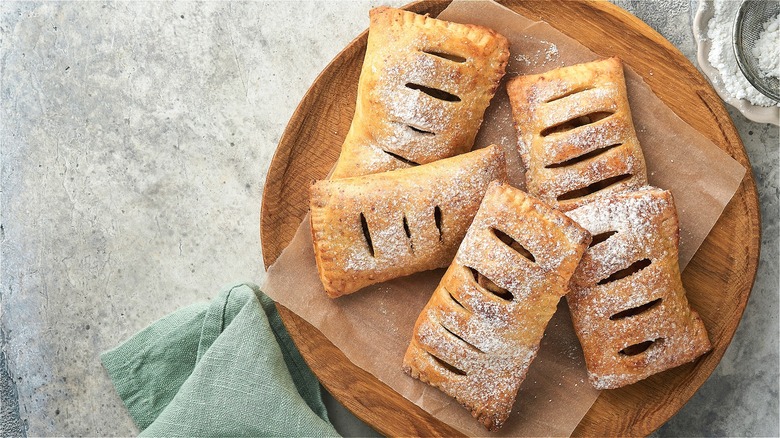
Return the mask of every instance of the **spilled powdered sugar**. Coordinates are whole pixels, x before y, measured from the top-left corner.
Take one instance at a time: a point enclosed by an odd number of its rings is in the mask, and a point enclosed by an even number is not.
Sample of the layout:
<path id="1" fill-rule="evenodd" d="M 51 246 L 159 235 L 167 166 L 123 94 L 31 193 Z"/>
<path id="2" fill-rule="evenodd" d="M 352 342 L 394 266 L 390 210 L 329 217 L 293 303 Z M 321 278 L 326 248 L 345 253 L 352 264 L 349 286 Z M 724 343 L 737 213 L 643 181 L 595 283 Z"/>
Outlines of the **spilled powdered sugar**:
<path id="1" fill-rule="evenodd" d="M 525 70 L 530 66 L 547 65 L 545 64 L 557 63 L 560 57 L 559 51 L 557 45 L 551 42 L 542 40 L 528 36 L 523 36 L 522 38 L 525 44 L 524 50 L 517 53 L 513 58 L 518 64 L 521 70 Z M 508 71 L 509 74 L 517 74 L 519 71 Z"/>

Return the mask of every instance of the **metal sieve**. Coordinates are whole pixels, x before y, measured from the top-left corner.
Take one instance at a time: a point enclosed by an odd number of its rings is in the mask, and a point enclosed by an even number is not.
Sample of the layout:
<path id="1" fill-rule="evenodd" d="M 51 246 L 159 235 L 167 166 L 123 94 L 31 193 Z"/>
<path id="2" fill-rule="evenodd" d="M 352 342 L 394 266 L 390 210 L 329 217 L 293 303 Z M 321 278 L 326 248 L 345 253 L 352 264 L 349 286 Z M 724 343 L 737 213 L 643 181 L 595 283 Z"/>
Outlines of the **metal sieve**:
<path id="1" fill-rule="evenodd" d="M 733 46 L 738 66 L 749 82 L 760 92 L 770 98 L 780 102 L 780 81 L 777 77 L 763 76 L 758 65 L 758 59 L 751 53 L 764 29 L 763 24 L 776 16 L 780 11 L 780 1 L 774 0 L 747 0 L 742 3 L 735 19 L 733 31 Z M 780 46 L 775 46 L 775 50 L 780 50 Z"/>

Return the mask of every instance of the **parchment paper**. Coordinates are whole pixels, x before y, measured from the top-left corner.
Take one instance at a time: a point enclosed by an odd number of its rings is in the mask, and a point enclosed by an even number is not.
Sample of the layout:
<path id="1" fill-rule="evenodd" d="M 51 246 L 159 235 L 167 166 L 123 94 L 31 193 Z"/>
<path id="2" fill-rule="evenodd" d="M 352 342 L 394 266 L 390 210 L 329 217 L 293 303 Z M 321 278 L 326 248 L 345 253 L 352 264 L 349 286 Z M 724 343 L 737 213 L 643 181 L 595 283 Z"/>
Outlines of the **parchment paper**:
<path id="1" fill-rule="evenodd" d="M 444 270 L 426 272 L 369 287 L 357 293 L 333 300 L 326 297 L 317 274 L 307 216 L 290 244 L 269 269 L 263 289 L 268 295 L 315 326 L 352 361 L 437 418 L 469 435 L 522 436 L 569 436 L 599 395 L 587 381 L 582 355 L 564 300 L 548 327 L 539 352 L 521 389 L 509 420 L 499 432 L 488 433 L 457 402 L 435 389 L 405 375 L 401 370 L 402 358 L 411 337 L 414 322 L 441 278 Z M 683 268 L 692 257 L 737 189 L 746 171 L 743 167 L 674 114 L 632 70 L 626 69 L 629 98 L 637 131 L 646 159 L 651 184 L 671 190 L 675 197 L 681 224 L 680 264 Z M 446 20 L 488 26 L 510 39 L 512 54 L 507 76 L 535 73 L 597 58 L 590 50 L 544 23 L 533 22 L 495 3 L 456 0 L 438 17 Z M 516 139 L 505 89 L 502 85 L 487 112 L 475 147 L 496 143 L 505 148 L 515 184 L 522 187 L 523 173 L 515 147 Z"/>

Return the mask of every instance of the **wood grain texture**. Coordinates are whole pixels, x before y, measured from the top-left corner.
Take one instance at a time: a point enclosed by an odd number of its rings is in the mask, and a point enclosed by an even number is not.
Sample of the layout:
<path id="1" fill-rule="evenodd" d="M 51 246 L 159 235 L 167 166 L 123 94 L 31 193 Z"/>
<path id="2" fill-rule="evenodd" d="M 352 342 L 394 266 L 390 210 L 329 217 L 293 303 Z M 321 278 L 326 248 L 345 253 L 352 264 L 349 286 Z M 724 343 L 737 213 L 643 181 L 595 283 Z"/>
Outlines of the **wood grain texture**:
<path id="1" fill-rule="evenodd" d="M 636 17 L 607 2 L 567 1 L 501 1 L 504 5 L 530 18 L 543 20 L 603 56 L 617 55 L 643 77 L 656 94 L 679 116 L 742 164 L 748 171 L 733 199 L 683 274 L 690 301 L 705 321 L 714 350 L 693 363 L 667 371 L 625 388 L 603 392 L 575 431 L 575 435 L 599 436 L 612 435 L 647 435 L 660 426 L 681 408 L 714 370 L 735 333 L 751 291 L 758 263 L 760 243 L 760 221 L 757 192 L 747 155 L 735 128 L 720 99 L 703 76 L 673 45 Z M 266 267 L 273 263 L 291 239 L 308 208 L 308 187 L 313 180 L 324 178 L 335 162 L 353 115 L 358 81 L 368 35 L 364 32 L 345 48 L 317 78 L 293 115 L 280 141 L 267 177 L 261 212 L 261 239 Z M 317 330 L 280 305 L 280 314 L 303 356 L 328 390 L 350 410 L 383 434 L 407 436 L 458 435 L 457 431 L 439 422 L 367 373 L 355 366 Z M 407 9 L 436 16 L 448 2 L 425 1 L 409 5 Z"/>

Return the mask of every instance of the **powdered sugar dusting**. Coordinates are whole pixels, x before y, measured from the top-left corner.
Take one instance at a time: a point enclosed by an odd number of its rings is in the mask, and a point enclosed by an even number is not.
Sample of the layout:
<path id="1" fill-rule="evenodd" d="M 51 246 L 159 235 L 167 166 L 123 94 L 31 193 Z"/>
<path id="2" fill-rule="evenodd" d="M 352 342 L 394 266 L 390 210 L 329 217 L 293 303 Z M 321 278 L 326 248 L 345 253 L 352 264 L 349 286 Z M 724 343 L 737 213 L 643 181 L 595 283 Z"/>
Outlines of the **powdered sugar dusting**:
<path id="1" fill-rule="evenodd" d="M 471 409 L 479 419 L 486 415 L 492 422 L 504 420 L 509 413 L 516 393 L 538 349 L 545 327 L 553 314 L 578 261 L 585 249 L 586 233 L 565 216 L 514 188 L 492 183 L 454 261 L 418 320 L 413 341 L 404 361 L 411 374 L 438 387 Z M 494 229 L 499 229 L 531 252 L 536 261 L 530 261 L 496 236 Z M 472 269 L 478 274 L 487 277 L 497 286 L 511 293 L 511 297 L 496 295 L 476 282 Z M 458 373 L 443 368 L 430 358 L 431 354 L 462 372 Z"/>
<path id="2" fill-rule="evenodd" d="M 544 74 L 518 77 L 509 84 L 508 88 L 518 132 L 518 144 L 526 169 L 526 179 L 529 192 L 565 210 L 577 207 L 589 193 L 573 193 L 574 199 L 558 200 L 562 196 L 587 187 L 609 178 L 628 175 L 621 183 L 601 190 L 631 190 L 647 184 L 643 157 L 630 115 L 621 63 L 614 58 L 561 68 Z M 578 162 L 574 159 L 604 148 L 604 153 L 584 157 Z"/>
<path id="3" fill-rule="evenodd" d="M 372 13 L 366 54 L 359 84 L 356 111 L 341 153 L 354 153 L 358 150 L 371 147 L 394 154 L 414 163 L 423 164 L 466 152 L 471 149 L 484 113 L 504 73 L 509 54 L 507 43 L 504 38 L 485 28 L 448 23 L 396 9 L 385 8 Z M 372 153 L 368 162 L 360 160 L 340 160 L 334 173 L 340 177 L 392 170 L 399 167 L 395 158 L 388 163 L 388 157 Z M 463 58 L 463 63 L 434 55 L 438 52 L 451 54 Z M 452 99 L 440 97 L 441 92 L 448 94 Z"/>
<path id="4" fill-rule="evenodd" d="M 519 74 L 531 68 L 542 67 L 549 65 L 556 66 L 560 66 L 560 54 L 557 45 L 551 42 L 528 36 L 522 36 L 523 45 L 523 50 L 518 52 L 513 58 L 514 64 L 508 72 L 510 74 Z"/>
<path id="5" fill-rule="evenodd" d="M 680 278 L 677 256 L 677 219 L 671 195 L 659 189 L 647 188 L 635 192 L 601 196 L 567 214 L 594 235 L 617 230 L 606 240 L 588 249 L 571 281 L 571 292 L 567 297 L 575 328 L 582 344 L 591 382 L 599 389 L 614 388 L 635 382 L 656 373 L 692 360 L 711 348 L 699 316 L 689 308 Z M 604 279 L 642 259 L 650 260 L 650 265 L 619 280 L 603 283 Z M 616 319 L 618 313 L 639 308 L 658 299 L 656 305 Z M 623 349 L 646 342 L 646 351 L 625 353 Z"/>
<path id="6" fill-rule="evenodd" d="M 489 182 L 495 180 L 503 181 L 506 176 L 505 162 L 498 146 L 490 147 L 425 165 L 390 172 L 351 178 L 317 182 L 312 191 L 311 217 L 316 256 L 326 290 L 337 295 L 353 292 L 368 285 L 421 271 L 445 266 L 450 263 L 477 210 Z M 369 249 L 360 216 L 362 213 L 374 252 Z M 441 212 L 441 218 L 436 218 L 436 208 Z"/>

